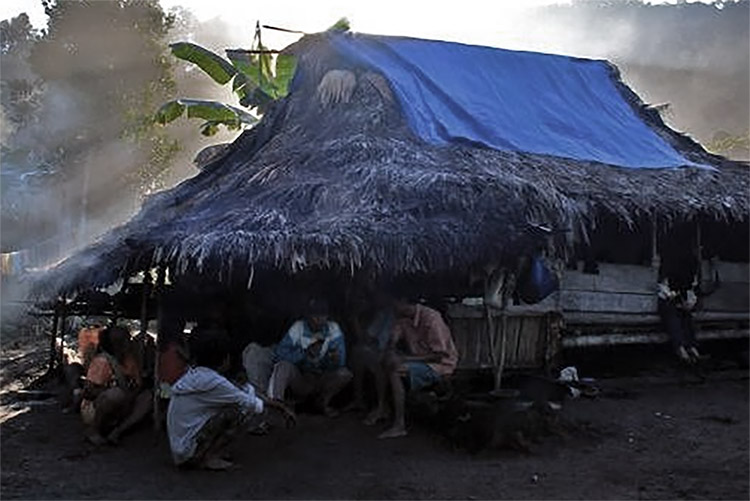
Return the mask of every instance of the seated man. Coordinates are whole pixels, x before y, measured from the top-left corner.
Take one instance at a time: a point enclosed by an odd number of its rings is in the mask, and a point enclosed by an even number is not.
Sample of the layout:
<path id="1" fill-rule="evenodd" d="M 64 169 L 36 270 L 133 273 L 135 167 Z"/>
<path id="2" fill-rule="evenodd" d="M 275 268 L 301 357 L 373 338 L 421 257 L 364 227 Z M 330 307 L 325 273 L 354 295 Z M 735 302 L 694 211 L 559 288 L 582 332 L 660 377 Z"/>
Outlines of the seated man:
<path id="1" fill-rule="evenodd" d="M 86 374 L 92 360 L 98 353 L 99 337 L 100 333 L 104 328 L 98 325 L 92 325 L 81 328 L 77 337 L 77 350 L 73 351 L 65 348 L 63 358 L 63 374 L 65 382 L 60 400 L 63 406 L 63 412 L 78 412 L 80 408 L 82 388 L 84 384 Z"/>
<path id="2" fill-rule="evenodd" d="M 275 402 L 256 394 L 252 386 L 247 383 L 240 389 L 219 373 L 228 369 L 230 364 L 229 340 L 220 330 L 200 330 L 192 336 L 190 349 L 194 363 L 172 386 L 172 394 L 167 413 L 167 428 L 173 460 L 179 466 L 197 467 L 215 470 L 225 470 L 233 464 L 221 458 L 222 452 L 236 435 L 249 413 L 261 414 L 265 407 L 281 411 L 293 423 L 294 415 L 279 402 Z"/>
<path id="3" fill-rule="evenodd" d="M 337 323 L 328 320 L 328 308 L 326 302 L 313 300 L 310 304 L 307 317 L 294 323 L 274 351 L 274 366 L 269 385 L 269 395 L 273 398 L 283 400 L 288 387 L 294 396 L 304 399 L 315 396 L 319 407 L 329 417 L 337 416 L 338 412 L 330 406 L 331 399 L 343 389 L 352 379 L 352 374 L 346 367 L 346 352 L 344 336 Z"/>
<path id="4" fill-rule="evenodd" d="M 100 352 L 91 360 L 82 392 L 81 415 L 86 428 L 86 438 L 97 446 L 107 441 L 117 443 L 122 434 L 149 414 L 152 404 L 151 391 L 142 385 L 141 370 L 130 334 L 126 328 L 112 325 L 101 332 L 99 340 Z"/>
<path id="5" fill-rule="evenodd" d="M 378 438 L 393 438 L 406 435 L 405 418 L 405 390 L 402 377 L 406 378 L 409 390 L 414 391 L 431 385 L 441 378 L 452 374 L 457 364 L 458 355 L 448 327 L 443 320 L 439 312 L 423 305 L 411 304 L 400 298 L 395 304 L 396 321 L 383 363 L 388 382 L 393 393 L 394 420 L 391 428 L 382 433 Z M 384 394 L 380 394 L 378 408 L 372 417 L 375 421 L 386 413 L 386 404 Z"/>

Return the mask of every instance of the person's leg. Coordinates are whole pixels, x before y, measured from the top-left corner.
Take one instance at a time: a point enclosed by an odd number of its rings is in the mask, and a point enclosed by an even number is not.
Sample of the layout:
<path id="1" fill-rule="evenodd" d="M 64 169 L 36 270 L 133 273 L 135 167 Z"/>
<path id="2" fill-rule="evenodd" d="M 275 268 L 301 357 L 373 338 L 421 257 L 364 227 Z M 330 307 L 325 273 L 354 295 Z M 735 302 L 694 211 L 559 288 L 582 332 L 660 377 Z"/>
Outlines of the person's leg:
<path id="1" fill-rule="evenodd" d="M 409 391 L 417 391 L 431 386 L 438 382 L 440 378 L 438 374 L 425 362 L 414 361 L 401 364 L 395 372 L 398 380 L 398 386 L 396 386 L 392 375 L 390 380 L 394 390 L 394 407 L 395 417 L 393 427 L 381 434 L 379 438 L 394 438 L 406 435 L 405 420 L 405 399 L 406 393 L 402 378 L 406 376 L 409 386 Z M 397 391 L 401 394 L 400 398 L 396 400 Z"/>
<path id="2" fill-rule="evenodd" d="M 284 400 L 287 389 L 290 389 L 296 395 L 309 395 L 311 389 L 299 370 L 294 364 L 284 361 L 282 361 L 275 364 L 272 373 L 269 384 L 268 393 L 270 397 L 279 400 Z"/>
<path id="3" fill-rule="evenodd" d="M 361 344 L 357 344 L 352 349 L 349 355 L 349 361 L 353 375 L 354 393 L 354 397 L 352 403 L 347 408 L 347 410 L 366 410 L 366 404 L 364 394 L 364 385 L 366 373 L 366 362 L 368 355 L 369 348 Z"/>
<path id="4" fill-rule="evenodd" d="M 234 405 L 223 409 L 209 419 L 201 428 L 196 437 L 196 448 L 192 458 L 188 461 L 187 466 L 191 466 L 213 470 L 225 470 L 231 467 L 232 463 L 222 458 L 226 449 L 238 435 L 246 416 Z"/>
<path id="5" fill-rule="evenodd" d="M 95 445 L 101 445 L 107 442 L 103 436 L 111 429 L 113 425 L 122 419 L 127 410 L 128 398 L 126 392 L 119 388 L 109 388 L 101 393 L 94 402 L 94 416 L 91 423 L 86 427 L 85 434 L 86 438 Z"/>
<path id="6" fill-rule="evenodd" d="M 334 396 L 338 394 L 353 378 L 352 372 L 343 366 L 338 369 L 324 373 L 320 378 L 319 382 L 320 402 L 323 412 L 328 416 L 332 417 L 338 415 L 337 411 L 330 407 L 330 402 Z"/>
<path id="7" fill-rule="evenodd" d="M 693 319 L 692 312 L 686 310 L 682 312 L 682 331 L 684 334 L 685 345 L 692 360 L 696 363 L 700 358 L 700 354 L 697 348 L 695 324 Z"/>
<path id="8" fill-rule="evenodd" d="M 685 341 L 683 335 L 682 323 L 679 314 L 675 305 L 668 301 L 660 299 L 658 301 L 658 310 L 662 323 L 663 327 L 668 335 L 672 344 L 673 349 L 681 360 L 686 361 L 688 357 L 685 346 Z"/>
<path id="9" fill-rule="evenodd" d="M 379 438 L 394 438 L 406 435 L 405 420 L 405 398 L 406 392 L 402 381 L 403 365 L 400 358 L 396 354 L 390 353 L 386 355 L 384 363 L 384 368 L 388 382 L 391 388 L 393 397 L 394 417 L 393 423 L 391 427 L 379 435 Z"/>
<path id="10" fill-rule="evenodd" d="M 66 364 L 63 368 L 63 372 L 65 384 L 61 394 L 60 399 L 63 408 L 63 412 L 77 411 L 80 402 L 79 393 L 75 391 L 82 386 L 81 382 L 85 372 L 83 366 L 79 363 L 75 362 L 70 364 Z"/>
<path id="11" fill-rule="evenodd" d="M 373 375 L 375 383 L 377 402 L 376 408 L 368 414 L 364 421 L 364 424 L 370 426 L 388 418 L 389 412 L 386 399 L 387 397 L 387 391 L 389 384 L 389 375 L 387 374 L 386 367 L 387 364 L 382 361 L 380 353 L 373 350 L 373 356 L 367 360 L 367 368 Z M 393 365 L 393 360 L 389 362 Z M 397 361 L 395 365 L 399 365 Z"/>
<path id="12" fill-rule="evenodd" d="M 107 437 L 107 441 L 114 444 L 118 443 L 121 435 L 132 427 L 140 422 L 151 413 L 153 406 L 153 393 L 149 390 L 144 390 L 135 396 L 129 410 L 128 414 L 114 429 Z"/>

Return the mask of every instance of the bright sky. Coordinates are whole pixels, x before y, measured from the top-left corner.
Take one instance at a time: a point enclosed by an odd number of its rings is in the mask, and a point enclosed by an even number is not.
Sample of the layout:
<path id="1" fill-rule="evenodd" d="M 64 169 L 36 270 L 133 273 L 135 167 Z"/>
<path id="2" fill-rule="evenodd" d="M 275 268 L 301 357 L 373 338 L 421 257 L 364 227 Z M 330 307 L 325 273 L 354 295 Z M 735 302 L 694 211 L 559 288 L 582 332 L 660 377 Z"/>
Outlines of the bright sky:
<path id="1" fill-rule="evenodd" d="M 353 31 L 432 38 L 495 46 L 500 45 L 510 48 L 525 48 L 524 30 L 519 28 L 528 9 L 551 4 L 570 3 L 571 0 L 463 0 L 456 1 L 412 0 L 270 0 L 259 1 L 242 0 L 160 0 L 165 10 L 181 4 L 192 11 L 202 21 L 219 16 L 238 31 L 248 30 L 248 42 L 252 36 L 252 30 L 258 18 L 262 23 L 308 32 L 315 32 L 325 30 L 338 19 L 345 16 L 350 20 Z M 0 5 L 0 19 L 5 19 L 26 11 L 35 26 L 40 27 L 47 22 L 40 0 L 1 0 Z M 294 41 L 297 37 L 274 32 L 263 33 L 268 46 L 280 48 Z M 674 3 L 678 0 L 652 0 L 647 3 Z"/>

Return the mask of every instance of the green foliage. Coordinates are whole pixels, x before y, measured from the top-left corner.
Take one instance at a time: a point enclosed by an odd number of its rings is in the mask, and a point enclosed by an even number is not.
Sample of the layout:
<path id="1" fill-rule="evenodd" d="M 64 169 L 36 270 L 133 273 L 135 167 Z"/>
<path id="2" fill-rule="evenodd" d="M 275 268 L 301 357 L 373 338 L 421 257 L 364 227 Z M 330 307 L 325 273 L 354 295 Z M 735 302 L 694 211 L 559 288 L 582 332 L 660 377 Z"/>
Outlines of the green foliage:
<path id="1" fill-rule="evenodd" d="M 195 44 L 187 42 L 178 42 L 170 45 L 173 55 L 178 58 L 192 63 L 196 65 L 219 84 L 223 85 L 230 81 L 237 72 L 236 68 L 229 62 L 220 56 L 209 50 Z"/>
<path id="2" fill-rule="evenodd" d="M 333 26 L 329 27 L 327 31 L 350 31 L 350 23 L 347 17 L 341 17 Z"/>
<path id="3" fill-rule="evenodd" d="M 288 94 L 289 86 L 296 69 L 296 60 L 293 56 L 285 54 L 276 54 L 261 44 L 259 27 L 252 50 L 226 50 L 226 59 L 215 53 L 198 45 L 186 42 L 179 42 L 170 45 L 173 56 L 196 65 L 217 83 L 224 85 L 230 83 L 240 105 L 253 111 L 257 115 L 264 114 L 270 104 Z M 164 104 L 154 116 L 157 123 L 166 124 L 184 115 L 190 118 L 202 118 L 207 121 L 201 125 L 202 135 L 214 135 L 220 126 L 225 126 L 231 130 L 256 123 L 259 119 L 254 115 L 236 107 L 216 102 L 185 99 L 178 99 Z"/>
<path id="4" fill-rule="evenodd" d="M 3 112 L 3 118 L 8 121 L 4 124 L 3 141 L 11 139 L 13 133 L 33 123 L 38 117 L 41 109 L 44 89 L 43 81 L 33 74 L 28 63 L 29 52 L 40 36 L 30 23 L 28 16 L 24 13 L 14 18 L 0 22 L 0 66 L 2 70 L 2 79 L 0 79 L 0 102 Z"/>
<path id="5" fill-rule="evenodd" d="M 724 131 L 716 132 L 712 140 L 705 144 L 706 149 L 711 152 L 725 155 L 735 151 L 746 151 L 750 150 L 750 132 L 745 132 L 745 134 L 735 135 L 730 134 Z"/>
<path id="6" fill-rule="evenodd" d="M 173 59 L 168 54 L 166 37 L 173 23 L 172 16 L 165 14 L 157 0 L 43 0 L 49 20 L 46 30 L 36 33 L 25 14 L 0 23 L 0 54 L 3 120 L 4 161 L 13 157 L 12 167 L 20 179 L 34 179 L 33 194 L 17 210 L 27 222 L 24 235 L 8 237 L 25 245 L 34 238 L 43 239 L 66 232 L 65 238 L 86 240 L 88 221 L 104 221 L 102 214 L 115 214 L 133 207 L 133 200 L 162 186 L 180 145 L 153 122 L 153 111 L 161 103 L 174 97 Z M 17 192 L 31 193 L 32 187 L 22 185 Z M 74 225 L 72 231 L 62 228 L 63 221 Z M 7 203 L 3 197 L 3 217 Z M 66 186 L 63 197 L 60 185 Z"/>
<path id="7" fill-rule="evenodd" d="M 188 99 L 183 98 L 167 102 L 159 109 L 155 115 L 156 122 L 163 125 L 171 122 L 184 115 L 190 118 L 200 118 L 206 121 L 201 127 L 202 134 L 207 136 L 214 135 L 221 124 L 231 130 L 235 130 L 244 125 L 251 125 L 259 121 L 256 117 L 241 109 L 215 101 Z"/>

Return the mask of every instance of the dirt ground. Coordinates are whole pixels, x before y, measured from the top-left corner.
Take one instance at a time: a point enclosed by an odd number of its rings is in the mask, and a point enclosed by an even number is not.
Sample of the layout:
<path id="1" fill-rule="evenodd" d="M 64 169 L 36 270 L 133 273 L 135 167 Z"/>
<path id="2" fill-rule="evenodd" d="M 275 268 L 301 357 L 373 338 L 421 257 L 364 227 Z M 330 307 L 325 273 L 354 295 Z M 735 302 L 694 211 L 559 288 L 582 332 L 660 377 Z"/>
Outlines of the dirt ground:
<path id="1" fill-rule="evenodd" d="M 414 423 L 409 437 L 385 442 L 376 438 L 378 430 L 363 426 L 353 413 L 333 419 L 303 413 L 295 430 L 276 429 L 262 437 L 246 435 L 234 444 L 234 459 L 238 466 L 230 472 L 177 471 L 171 464 L 166 435 L 156 435 L 149 424 L 127 436 L 119 447 L 94 448 L 83 441 L 78 416 L 62 414 L 54 399 L 38 402 L 14 402 L 7 392 L 0 409 L 1 495 L 3 499 L 526 499 L 746 499 L 750 497 L 748 373 L 731 365 L 712 367 L 704 381 L 681 375 L 668 367 L 649 375 L 609 374 L 610 370 L 598 369 L 600 396 L 567 401 L 562 411 L 564 419 L 573 426 L 568 434 L 547 436 L 527 453 L 510 450 L 486 450 L 474 455 L 451 449 L 440 436 Z M 7 377 L 14 364 L 26 368 L 20 374 L 29 378 L 31 353 L 25 357 L 3 347 L 4 388 L 10 388 Z M 35 358 L 44 361 L 40 349 Z"/>

